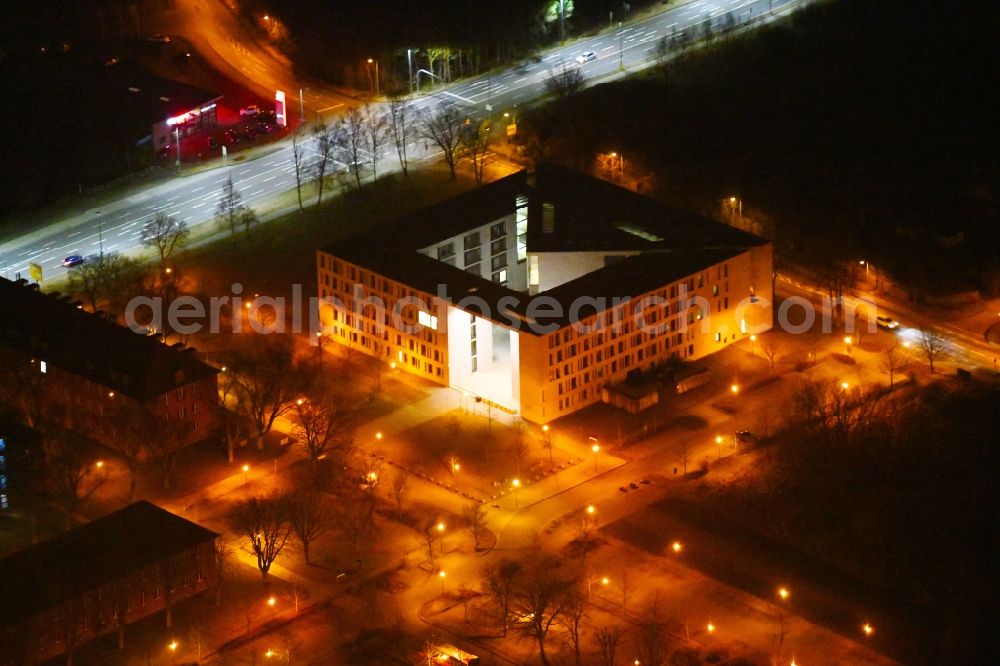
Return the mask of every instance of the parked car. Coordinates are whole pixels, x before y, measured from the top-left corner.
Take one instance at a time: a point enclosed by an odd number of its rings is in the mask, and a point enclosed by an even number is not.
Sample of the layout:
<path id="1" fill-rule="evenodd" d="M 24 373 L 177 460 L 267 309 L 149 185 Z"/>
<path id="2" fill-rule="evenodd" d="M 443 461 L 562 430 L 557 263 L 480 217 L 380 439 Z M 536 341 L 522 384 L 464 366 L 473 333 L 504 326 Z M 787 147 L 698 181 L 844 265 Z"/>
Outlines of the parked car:
<path id="1" fill-rule="evenodd" d="M 597 59 L 597 54 L 593 51 L 587 51 L 575 57 L 575 61 L 580 64 L 584 64 L 588 62 L 593 61 Z"/>
<path id="2" fill-rule="evenodd" d="M 261 133 L 266 134 L 270 133 L 274 131 L 274 126 L 269 123 L 263 121 L 259 121 L 255 126 L 257 131 Z"/>
<path id="3" fill-rule="evenodd" d="M 255 104 L 251 104 L 240 109 L 240 116 L 245 117 L 253 117 L 258 115 L 261 111 L 259 106 Z"/>
<path id="4" fill-rule="evenodd" d="M 229 143 L 235 144 L 241 142 L 242 138 L 241 134 L 231 129 L 224 132 L 224 140 Z"/>
<path id="5" fill-rule="evenodd" d="M 877 316 L 876 320 L 878 327 L 887 330 L 895 330 L 900 326 L 899 322 L 888 316 Z"/>
<path id="6" fill-rule="evenodd" d="M 77 266 L 85 262 L 84 256 L 74 254 L 66 257 L 63 261 L 61 265 L 66 268 Z"/>

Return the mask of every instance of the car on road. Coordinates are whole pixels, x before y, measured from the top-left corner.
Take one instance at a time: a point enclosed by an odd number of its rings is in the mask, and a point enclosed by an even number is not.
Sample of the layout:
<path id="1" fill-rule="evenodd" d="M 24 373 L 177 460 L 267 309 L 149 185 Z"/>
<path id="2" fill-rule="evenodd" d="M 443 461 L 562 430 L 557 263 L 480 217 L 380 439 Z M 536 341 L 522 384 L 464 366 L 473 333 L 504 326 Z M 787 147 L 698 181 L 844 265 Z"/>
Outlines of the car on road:
<path id="1" fill-rule="evenodd" d="M 74 254 L 68 256 L 62 261 L 61 265 L 66 268 L 77 266 L 85 262 L 84 256 Z"/>
<path id="2" fill-rule="evenodd" d="M 876 319 L 877 326 L 885 330 L 894 330 L 899 327 L 900 323 L 891 317 L 882 315 L 883 316 L 877 316 Z"/>
<path id="3" fill-rule="evenodd" d="M 593 51 L 587 51 L 575 57 L 575 61 L 580 64 L 585 64 L 585 63 L 593 61 L 597 59 L 597 54 Z"/>
<path id="4" fill-rule="evenodd" d="M 259 106 L 255 104 L 251 104 L 241 108 L 239 112 L 241 117 L 253 117 L 258 115 L 262 112 Z"/>

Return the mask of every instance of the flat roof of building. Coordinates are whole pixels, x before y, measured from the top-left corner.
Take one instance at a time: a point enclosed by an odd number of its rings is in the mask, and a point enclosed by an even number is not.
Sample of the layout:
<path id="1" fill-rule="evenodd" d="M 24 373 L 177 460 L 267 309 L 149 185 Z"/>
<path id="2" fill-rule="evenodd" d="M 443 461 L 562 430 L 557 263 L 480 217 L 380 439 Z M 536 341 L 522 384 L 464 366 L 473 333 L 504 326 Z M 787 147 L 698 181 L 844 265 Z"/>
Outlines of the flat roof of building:
<path id="1" fill-rule="evenodd" d="M 522 171 L 402 218 L 397 221 L 328 246 L 324 252 L 416 289 L 437 296 L 439 285 L 445 285 L 453 303 L 471 295 L 483 299 L 491 313 L 471 304 L 465 309 L 496 318 L 502 300 L 519 304 L 505 308 L 526 320 L 527 295 L 422 254 L 418 251 L 503 217 L 514 214 L 518 197 L 528 197 L 527 253 L 574 252 L 636 253 L 542 293 L 557 300 L 564 314 L 541 322 L 567 325 L 570 305 L 580 297 L 610 300 L 641 295 L 769 242 L 761 238 L 691 212 L 666 206 L 650 198 L 588 175 L 555 165 L 542 164 L 532 172 Z"/>
<path id="2" fill-rule="evenodd" d="M 155 398 L 174 388 L 217 374 L 219 370 L 196 359 L 193 348 L 180 349 L 165 345 L 154 337 L 138 334 L 99 315 L 79 309 L 66 297 L 41 292 L 35 285 L 13 282 L 0 277 L 0 345 L 48 362 L 64 371 L 79 375 L 117 392 L 141 400 Z"/>
<path id="3" fill-rule="evenodd" d="M 0 561 L 3 582 L 0 586 L 0 625 L 8 625 L 26 619 L 68 600 L 122 578 L 126 574 L 143 569 L 200 544 L 214 540 L 218 534 L 145 501 L 139 501 L 87 524 L 16 552 Z"/>

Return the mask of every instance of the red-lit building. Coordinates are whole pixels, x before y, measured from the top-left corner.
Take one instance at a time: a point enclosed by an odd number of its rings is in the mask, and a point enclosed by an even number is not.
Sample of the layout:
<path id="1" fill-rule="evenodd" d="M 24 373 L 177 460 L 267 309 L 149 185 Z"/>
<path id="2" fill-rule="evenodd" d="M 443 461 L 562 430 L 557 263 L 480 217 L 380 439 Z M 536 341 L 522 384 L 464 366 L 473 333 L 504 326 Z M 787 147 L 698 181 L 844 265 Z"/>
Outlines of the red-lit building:
<path id="1" fill-rule="evenodd" d="M 82 431 L 96 441 L 115 435 L 108 426 L 117 426 L 122 417 L 140 415 L 150 419 L 150 438 L 172 428 L 177 447 L 195 443 L 214 433 L 218 422 L 218 369 L 199 361 L 195 350 L 179 345 L 167 346 L 154 337 L 137 334 L 99 315 L 82 310 L 67 297 L 43 293 L 25 281 L 13 282 L 0 278 L 0 402 L 8 403 L 24 424 L 34 428 L 40 420 L 51 420 L 73 430 Z"/>
<path id="2" fill-rule="evenodd" d="M 122 645 L 126 626 L 163 610 L 169 619 L 174 604 L 212 587 L 217 579 L 215 542 L 218 534 L 142 500 L 55 538 L 22 549 L 0 561 L 0 666 L 39 663 L 75 649 L 100 636 L 117 631 Z"/>

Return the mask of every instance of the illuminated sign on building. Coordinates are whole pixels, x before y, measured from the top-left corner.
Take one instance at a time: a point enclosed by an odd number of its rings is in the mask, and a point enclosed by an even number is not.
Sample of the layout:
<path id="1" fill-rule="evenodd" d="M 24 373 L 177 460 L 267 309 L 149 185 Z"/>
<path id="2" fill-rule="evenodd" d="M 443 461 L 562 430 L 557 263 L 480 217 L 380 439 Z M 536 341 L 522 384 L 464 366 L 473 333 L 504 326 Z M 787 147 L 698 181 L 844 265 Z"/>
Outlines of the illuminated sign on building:
<path id="1" fill-rule="evenodd" d="M 277 90 L 275 93 L 275 116 L 277 124 L 282 127 L 287 126 L 286 112 L 286 99 L 285 92 L 281 90 Z"/>

